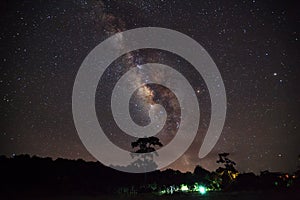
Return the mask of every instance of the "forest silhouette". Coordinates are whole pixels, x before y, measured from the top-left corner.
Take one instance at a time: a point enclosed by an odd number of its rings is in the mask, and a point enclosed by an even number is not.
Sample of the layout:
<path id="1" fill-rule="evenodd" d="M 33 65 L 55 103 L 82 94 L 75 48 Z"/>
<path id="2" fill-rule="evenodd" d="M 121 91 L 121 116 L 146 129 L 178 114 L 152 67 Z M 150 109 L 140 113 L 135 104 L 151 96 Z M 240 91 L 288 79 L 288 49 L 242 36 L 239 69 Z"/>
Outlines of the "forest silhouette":
<path id="1" fill-rule="evenodd" d="M 221 153 L 219 157 L 218 163 L 222 165 L 217 170 L 210 172 L 200 166 L 196 166 L 194 172 L 189 172 L 183 173 L 177 170 L 169 169 L 162 171 L 157 170 L 152 172 L 146 173 L 147 177 L 145 181 L 145 173 L 134 174 L 118 171 L 105 166 L 98 162 L 87 162 L 81 159 L 75 160 L 70 160 L 59 158 L 53 161 L 50 157 L 42 158 L 36 156 L 22 155 L 17 155 L 10 157 L 0 156 L 0 174 L 1 172 L 0 190 L 1 194 L 10 196 L 19 195 L 51 195 L 55 196 L 64 195 L 92 195 L 105 194 L 136 193 L 158 192 L 166 189 L 171 186 L 174 187 L 183 184 L 191 186 L 196 182 L 217 191 L 259 191 L 263 190 L 278 191 L 294 191 L 299 190 L 300 186 L 299 175 L 300 177 L 300 169 L 293 174 L 281 173 L 275 173 L 264 171 L 259 175 L 252 173 L 239 173 L 234 167 L 236 163 L 229 159 L 229 153 Z M 136 146 L 136 142 L 133 146 Z"/>

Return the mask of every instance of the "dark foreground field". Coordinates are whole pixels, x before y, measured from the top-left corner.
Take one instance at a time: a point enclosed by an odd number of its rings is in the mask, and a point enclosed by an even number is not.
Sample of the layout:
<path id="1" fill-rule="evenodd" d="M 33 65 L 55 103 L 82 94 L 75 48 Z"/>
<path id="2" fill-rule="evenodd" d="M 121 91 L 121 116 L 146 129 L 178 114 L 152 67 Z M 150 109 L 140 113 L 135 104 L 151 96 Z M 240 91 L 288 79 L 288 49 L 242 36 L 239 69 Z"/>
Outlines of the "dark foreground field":
<path id="1" fill-rule="evenodd" d="M 190 194 L 180 194 L 166 195 L 144 194 L 140 194 L 132 196 L 128 195 L 112 195 L 90 196 L 57 196 L 47 197 L 43 196 L 35 197 L 31 196 L 29 197 L 23 196 L 19 196 L 4 198 L 2 199 L 36 199 L 51 200 L 55 199 L 62 200 L 129 200 L 171 200 L 177 200 L 181 199 L 188 200 L 197 200 L 201 199 L 206 200 L 263 200 L 267 199 L 274 200 L 279 200 L 283 199 L 288 200 L 296 199 L 294 200 L 300 199 L 300 189 L 299 191 L 287 192 L 262 192 L 264 191 L 256 192 L 211 192 L 204 195 L 196 194 L 188 193 Z"/>

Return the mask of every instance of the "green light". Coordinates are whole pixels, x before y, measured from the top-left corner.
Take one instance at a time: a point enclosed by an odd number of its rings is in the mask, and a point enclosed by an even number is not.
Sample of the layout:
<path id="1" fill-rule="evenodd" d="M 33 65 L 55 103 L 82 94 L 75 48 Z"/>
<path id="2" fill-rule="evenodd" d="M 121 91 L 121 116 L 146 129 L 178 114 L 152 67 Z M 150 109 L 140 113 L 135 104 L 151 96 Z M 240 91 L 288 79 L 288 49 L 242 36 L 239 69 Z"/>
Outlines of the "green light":
<path id="1" fill-rule="evenodd" d="M 158 193 L 161 195 L 166 194 L 166 190 L 162 190 Z"/>
<path id="2" fill-rule="evenodd" d="M 183 185 L 182 183 L 181 188 L 180 190 L 183 191 L 188 191 L 189 190 L 187 185 Z"/>
<path id="3" fill-rule="evenodd" d="M 206 188 L 203 186 L 199 186 L 199 191 L 201 195 L 202 193 L 202 195 L 206 193 Z"/>

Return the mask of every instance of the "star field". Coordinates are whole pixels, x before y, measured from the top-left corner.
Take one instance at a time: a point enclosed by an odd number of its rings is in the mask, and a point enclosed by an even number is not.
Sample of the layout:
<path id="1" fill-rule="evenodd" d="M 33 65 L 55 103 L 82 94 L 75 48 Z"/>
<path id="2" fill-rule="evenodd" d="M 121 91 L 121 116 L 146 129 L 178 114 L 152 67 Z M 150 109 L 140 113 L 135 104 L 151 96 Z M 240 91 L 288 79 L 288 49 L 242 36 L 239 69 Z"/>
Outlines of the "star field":
<path id="1" fill-rule="evenodd" d="M 132 0 L 128 1 L 114 0 L 97 1 L 74 0 L 70 1 L 5 1 L 1 3 L 0 63 L 1 111 L 0 154 L 10 156 L 14 154 L 26 154 L 77 159 L 94 160 L 81 143 L 73 123 L 71 94 L 76 74 L 83 60 L 92 49 L 106 38 L 118 32 L 139 27 L 153 26 L 168 28 L 179 31 L 191 37 L 204 47 L 217 65 L 224 81 L 227 94 L 228 108 L 226 121 L 221 137 L 212 152 L 202 160 L 196 157 L 209 123 L 210 103 L 208 92 L 205 84 L 189 63 L 178 56 L 163 51 L 145 50 L 132 52 L 115 61 L 99 83 L 96 98 L 96 106 L 99 123 L 103 125 L 109 138 L 124 149 L 130 149 L 131 138 L 123 135 L 113 122 L 107 101 L 113 86 L 121 75 L 130 69 L 148 62 L 157 62 L 166 64 L 179 71 L 187 77 L 195 91 L 200 105 L 201 115 L 200 126 L 197 137 L 187 152 L 177 161 L 168 167 L 185 171 L 192 171 L 197 163 L 210 170 L 216 169 L 217 153 L 228 152 L 240 171 L 294 171 L 298 164 L 297 157 L 300 153 L 298 145 L 300 140 L 299 129 L 299 69 L 300 61 L 299 57 L 300 19 L 296 1 L 285 2 L 270 1 L 204 1 Z M 165 144 L 174 137 L 179 120 L 178 106 L 172 95 L 164 88 L 150 86 L 151 101 L 163 103 L 169 106 L 167 111 L 174 114 L 168 117 L 168 124 L 158 136 Z M 136 94 L 131 103 L 133 120 L 138 124 L 147 124 L 148 118 L 144 111 L 149 102 Z"/>

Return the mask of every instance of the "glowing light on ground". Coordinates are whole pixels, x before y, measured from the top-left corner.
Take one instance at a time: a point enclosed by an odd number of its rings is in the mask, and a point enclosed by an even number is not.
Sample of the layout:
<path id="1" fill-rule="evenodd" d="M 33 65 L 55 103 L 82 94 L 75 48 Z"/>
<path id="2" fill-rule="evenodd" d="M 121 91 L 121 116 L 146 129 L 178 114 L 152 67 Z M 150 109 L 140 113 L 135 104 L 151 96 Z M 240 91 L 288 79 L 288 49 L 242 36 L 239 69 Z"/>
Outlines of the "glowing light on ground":
<path id="1" fill-rule="evenodd" d="M 202 193 L 202 195 L 206 193 L 206 188 L 203 186 L 199 186 L 199 191 L 201 195 Z"/>
<path id="2" fill-rule="evenodd" d="M 188 191 L 189 189 L 187 185 L 181 185 L 181 189 L 179 190 L 184 191 Z"/>

